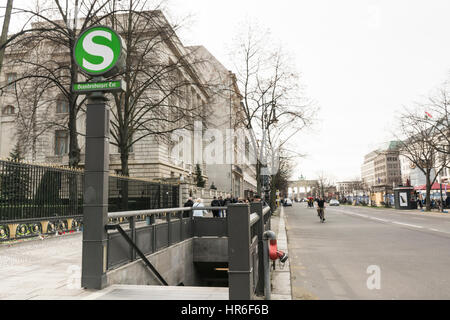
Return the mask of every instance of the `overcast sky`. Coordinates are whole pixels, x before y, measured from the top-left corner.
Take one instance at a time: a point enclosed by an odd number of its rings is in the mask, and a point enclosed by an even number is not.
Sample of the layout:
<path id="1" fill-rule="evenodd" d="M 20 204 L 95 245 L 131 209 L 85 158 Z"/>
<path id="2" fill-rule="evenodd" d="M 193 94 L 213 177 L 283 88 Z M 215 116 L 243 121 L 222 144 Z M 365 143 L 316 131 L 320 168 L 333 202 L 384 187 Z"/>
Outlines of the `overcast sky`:
<path id="1" fill-rule="evenodd" d="M 307 158 L 299 161 L 294 177 L 301 174 L 312 180 L 321 170 L 338 180 L 349 179 L 359 176 L 364 155 L 371 151 L 380 143 L 390 140 L 394 116 L 404 107 L 418 101 L 449 78 L 450 64 L 450 1 L 446 0 L 313 0 L 286 0 L 282 1 L 264 0 L 253 1 L 243 0 L 214 1 L 208 0 L 172 0 L 172 14 L 177 17 L 192 15 L 191 24 L 180 35 L 185 44 L 202 44 L 230 69 L 232 65 L 228 55 L 228 47 L 243 21 L 257 19 L 259 23 L 271 29 L 273 37 L 281 40 L 286 48 L 293 55 L 309 97 L 316 101 L 321 110 L 319 116 L 322 120 L 315 127 L 299 137 L 296 142 L 298 150 L 308 154 Z"/>
<path id="2" fill-rule="evenodd" d="M 176 20 L 190 15 L 190 23 L 178 34 L 185 45 L 203 45 L 227 67 L 232 70 L 229 54 L 232 41 L 244 21 L 253 20 L 270 29 L 274 38 L 279 40 L 295 59 L 295 63 L 309 98 L 315 101 L 320 110 L 318 117 L 321 121 L 298 137 L 294 144 L 296 150 L 307 154 L 306 158 L 299 161 L 294 177 L 302 175 L 309 179 L 315 178 L 321 171 L 339 180 L 350 179 L 359 176 L 364 155 L 373 150 L 378 144 L 392 139 L 391 130 L 396 115 L 402 107 L 418 101 L 449 78 L 450 64 L 450 18 L 450 0 L 311 0 L 229 0 L 225 1 L 209 0 L 171 0 L 169 15 Z"/>

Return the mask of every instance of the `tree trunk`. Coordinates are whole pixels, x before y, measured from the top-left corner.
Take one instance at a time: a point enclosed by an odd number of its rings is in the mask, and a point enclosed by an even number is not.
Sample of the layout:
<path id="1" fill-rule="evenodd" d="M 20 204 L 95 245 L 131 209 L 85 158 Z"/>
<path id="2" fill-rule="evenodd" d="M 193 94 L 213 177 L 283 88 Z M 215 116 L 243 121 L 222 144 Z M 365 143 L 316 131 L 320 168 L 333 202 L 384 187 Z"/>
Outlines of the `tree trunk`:
<path id="1" fill-rule="evenodd" d="M 70 71 L 71 75 L 71 81 L 69 85 L 68 104 L 69 102 L 69 122 L 68 126 L 69 130 L 69 167 L 78 167 L 80 160 L 80 149 L 78 144 L 77 133 L 77 95 L 71 92 L 71 86 L 78 81 L 78 72 L 76 64 L 73 55 L 73 42 L 75 41 L 70 41 L 70 45 L 71 67 Z M 73 33 L 72 37 L 73 39 L 75 35 Z"/>
<path id="2" fill-rule="evenodd" d="M 269 204 L 273 212 L 274 209 L 275 211 L 276 203 L 276 187 L 275 187 L 277 184 L 277 175 L 272 175 L 271 178 L 271 182 L 270 187 L 271 185 L 270 191 L 270 195 Z"/>
<path id="3" fill-rule="evenodd" d="M 123 144 L 120 145 L 121 163 L 121 174 L 124 176 L 128 177 L 129 175 L 129 170 L 128 163 L 129 157 L 128 146 Z M 128 210 L 128 199 L 129 201 L 128 193 L 129 185 L 128 187 L 129 180 L 126 178 L 121 178 L 121 192 L 122 198 L 121 209 L 125 211 Z"/>
<path id="4" fill-rule="evenodd" d="M 0 37 L 0 45 L 1 45 L 6 42 L 9 26 L 11 16 L 12 6 L 13 0 L 8 0 L 6 7 L 4 20 L 2 29 L 2 33 Z M 0 50 L 0 71 L 1 73 L 5 48 L 1 49 Z"/>
<path id="5" fill-rule="evenodd" d="M 261 172 L 261 163 L 258 158 L 256 165 L 256 172 L 257 190 L 257 194 L 261 197 L 262 197 L 262 193 Z"/>
<path id="6" fill-rule="evenodd" d="M 431 170 L 427 170 L 426 175 L 426 211 L 431 211 L 431 180 L 430 182 L 431 178 L 430 176 L 431 174 Z"/>
<path id="7" fill-rule="evenodd" d="M 68 128 L 69 130 L 69 166 L 74 168 L 78 167 L 80 160 L 80 149 L 78 145 L 77 134 L 77 129 L 76 120 L 77 116 L 75 108 L 75 101 L 72 100 L 70 103 Z"/>

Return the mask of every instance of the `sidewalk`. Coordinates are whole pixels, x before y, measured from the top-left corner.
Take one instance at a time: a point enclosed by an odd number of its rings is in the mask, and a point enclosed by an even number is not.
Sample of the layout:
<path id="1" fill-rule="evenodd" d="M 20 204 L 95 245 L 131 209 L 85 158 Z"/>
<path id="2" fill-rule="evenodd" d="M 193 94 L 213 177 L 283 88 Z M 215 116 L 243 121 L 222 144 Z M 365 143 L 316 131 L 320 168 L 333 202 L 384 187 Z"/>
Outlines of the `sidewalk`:
<path id="1" fill-rule="evenodd" d="M 12 244 L 3 243 L 0 247 L 0 300 L 8 299 L 21 300 L 52 300 L 79 299 L 91 293 L 89 290 L 85 290 L 80 287 L 81 267 L 82 237 L 81 231 L 70 235 L 52 237 L 42 240 L 35 238 L 23 242 Z"/>
<path id="2" fill-rule="evenodd" d="M 276 263 L 276 269 L 271 271 L 271 300 L 292 300 L 291 287 L 291 282 L 290 263 L 288 259 L 284 265 L 277 260 Z M 286 228 L 285 224 L 284 211 L 282 205 L 279 210 L 276 211 L 276 215 L 272 215 L 271 225 L 272 231 L 276 232 L 277 239 L 277 243 L 278 249 L 288 254 L 288 250 Z M 272 269 L 272 262 L 271 267 Z"/>

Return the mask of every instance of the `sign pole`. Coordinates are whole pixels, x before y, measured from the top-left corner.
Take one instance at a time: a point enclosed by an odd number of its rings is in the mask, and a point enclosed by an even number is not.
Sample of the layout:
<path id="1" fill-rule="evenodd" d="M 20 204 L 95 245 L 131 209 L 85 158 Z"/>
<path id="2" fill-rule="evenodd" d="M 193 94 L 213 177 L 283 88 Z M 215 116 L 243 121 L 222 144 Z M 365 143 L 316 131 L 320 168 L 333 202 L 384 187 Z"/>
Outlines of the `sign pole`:
<path id="1" fill-rule="evenodd" d="M 107 266 L 107 233 L 105 226 L 108 220 L 108 189 L 109 167 L 109 108 L 106 104 L 107 100 L 103 92 L 93 92 L 88 95 L 86 122 L 86 142 L 85 165 L 84 187 L 83 238 L 82 263 L 82 287 L 89 289 L 103 289 L 107 284 L 106 272 Z"/>
<path id="2" fill-rule="evenodd" d="M 72 92 L 79 94 L 86 94 L 88 97 L 86 117 L 85 169 L 84 184 L 83 213 L 83 236 L 82 259 L 81 286 L 88 289 L 102 289 L 107 286 L 107 279 L 108 235 L 105 227 L 108 222 L 109 153 L 110 110 L 106 103 L 105 92 L 122 92 L 126 89 L 121 79 L 111 80 L 105 80 L 121 73 L 125 69 L 127 52 L 122 37 L 109 27 L 100 25 L 91 27 L 81 32 L 74 45 L 74 59 L 81 72 L 92 78 L 89 82 L 73 83 L 71 87 Z"/>

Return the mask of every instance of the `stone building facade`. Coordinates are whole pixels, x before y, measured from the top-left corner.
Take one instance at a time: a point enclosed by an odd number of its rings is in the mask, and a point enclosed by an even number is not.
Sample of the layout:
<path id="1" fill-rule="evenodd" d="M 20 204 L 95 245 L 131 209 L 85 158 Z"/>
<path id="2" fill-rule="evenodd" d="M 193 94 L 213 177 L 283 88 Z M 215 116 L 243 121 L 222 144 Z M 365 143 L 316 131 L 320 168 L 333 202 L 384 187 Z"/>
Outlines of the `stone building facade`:
<path id="1" fill-rule="evenodd" d="M 32 134 L 32 138 L 22 148 L 26 160 L 38 163 L 68 164 L 69 137 L 67 128 L 68 112 L 68 104 L 56 89 L 46 91 L 44 96 L 38 97 L 32 107 L 24 108 L 18 101 L 15 89 L 11 87 L 0 96 L 0 158 L 6 158 L 17 143 L 21 144 L 22 135 L 26 133 Z M 204 60 L 200 63 L 194 63 L 177 71 L 176 77 L 187 84 L 182 93 L 168 103 L 175 104 L 186 104 L 191 108 L 195 107 L 202 108 L 203 112 L 201 122 L 204 128 L 213 127 L 224 130 L 230 128 L 229 123 L 234 124 L 241 115 L 241 99 L 234 74 L 226 69 L 203 47 L 185 47 L 172 29 L 174 36 L 161 43 L 161 47 L 158 51 L 162 54 L 161 60 L 199 57 Z M 150 135 L 135 143 L 129 154 L 129 175 L 135 177 L 194 183 L 196 150 L 192 144 L 189 149 L 177 154 L 173 152 L 173 142 Z M 237 197 L 243 197 L 246 192 L 256 190 L 256 173 L 253 166 L 242 165 L 236 162 L 222 165 L 208 164 L 202 159 L 200 167 L 208 189 L 212 183 L 221 191 L 231 193 Z M 18 78 L 24 71 L 24 65 L 10 62 L 19 54 L 12 49 L 6 50 L 4 63 L 0 77 L 0 83 L 6 84 Z M 19 52 L 24 55 L 34 54 L 48 57 L 63 64 L 68 62 L 69 53 L 67 49 L 41 47 L 29 52 Z M 77 120 L 78 142 L 81 152 L 80 166 L 84 166 L 84 154 L 85 112 L 79 112 Z M 110 169 L 112 173 L 121 174 L 120 152 L 117 146 L 110 144 Z M 22 89 L 29 91 L 35 85 L 28 82 Z M 168 23 L 164 15 L 160 12 L 160 18 Z M 225 144 L 231 144 L 235 147 L 234 143 L 226 140 Z M 172 117 L 169 110 L 166 117 Z M 17 82 L 16 89 L 21 85 Z M 193 161 L 184 161 L 189 158 Z"/>

